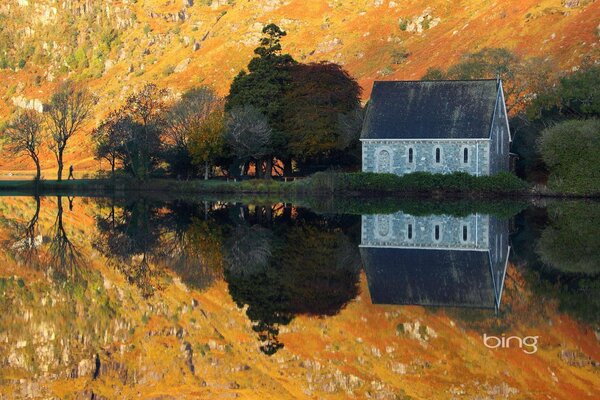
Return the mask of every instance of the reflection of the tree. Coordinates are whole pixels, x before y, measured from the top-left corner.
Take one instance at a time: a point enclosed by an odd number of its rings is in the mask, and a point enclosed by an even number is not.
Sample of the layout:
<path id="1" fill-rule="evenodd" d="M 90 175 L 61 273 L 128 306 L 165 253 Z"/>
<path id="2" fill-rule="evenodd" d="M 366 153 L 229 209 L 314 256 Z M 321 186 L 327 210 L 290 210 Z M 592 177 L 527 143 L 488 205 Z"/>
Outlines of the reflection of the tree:
<path id="1" fill-rule="evenodd" d="M 358 294 L 360 260 L 356 248 L 342 230 L 330 221 L 305 212 L 300 216 L 293 216 L 289 208 L 277 211 L 277 207 L 256 207 L 252 209 L 242 207 L 237 214 L 244 217 L 234 225 L 225 244 L 225 278 L 229 285 L 230 294 L 239 307 L 248 306 L 246 313 L 251 320 L 261 342 L 260 350 L 270 356 L 284 346 L 278 339 L 280 326 L 289 324 L 296 315 L 329 316 L 337 314 Z"/>
<path id="2" fill-rule="evenodd" d="M 542 233 L 537 248 L 537 252 L 544 263 L 558 270 L 569 273 L 581 273 L 589 275 L 594 275 L 600 273 L 600 221 L 600 203 L 592 202 L 567 202 L 569 203 L 552 204 L 548 207 L 549 223 Z"/>
<path id="3" fill-rule="evenodd" d="M 37 269 L 43 269 L 53 281 L 63 283 L 68 281 L 72 283 L 76 281 L 83 282 L 81 278 L 81 269 L 83 262 L 81 254 L 77 247 L 70 238 L 64 224 L 64 212 L 62 196 L 56 196 L 56 216 L 48 236 L 42 235 L 38 226 L 41 206 L 40 196 L 33 196 L 35 203 L 35 210 L 31 218 L 25 223 L 11 221 L 10 238 L 6 244 L 5 249 L 24 265 Z"/>
<path id="4" fill-rule="evenodd" d="M 138 198 L 132 201 L 109 199 L 98 200 L 100 204 L 108 210 L 108 215 L 97 217 L 98 236 L 94 242 L 94 247 L 104 254 L 113 265 L 125 275 L 129 282 L 137 286 L 145 297 L 150 296 L 160 287 L 165 269 L 174 270 L 189 287 L 200 288 L 207 287 L 218 275 L 220 268 L 220 248 L 219 229 L 211 227 L 209 221 L 200 220 L 200 208 L 198 204 L 179 201 L 165 202 L 152 201 L 145 198 Z M 204 217 L 209 218 L 208 214 L 204 212 Z"/>
<path id="5" fill-rule="evenodd" d="M 80 269 L 83 262 L 81 254 L 77 248 L 69 238 L 64 226 L 63 219 L 63 212 L 62 196 L 57 196 L 57 213 L 50 240 L 49 253 L 49 260 L 48 267 L 55 279 L 62 281 L 69 279 L 76 279 L 80 274 Z"/>
<path id="6" fill-rule="evenodd" d="M 580 320 L 600 326 L 600 297 L 596 295 L 600 289 L 600 254 L 597 250 L 600 245 L 600 204 L 580 201 L 574 202 L 559 202 L 550 204 L 547 209 L 531 207 L 517 218 L 518 233 L 513 237 L 513 261 L 518 265 L 525 266 L 524 274 L 529 285 L 539 299 L 539 303 L 544 303 L 545 298 L 557 301 L 561 311 L 566 312 Z"/>
<path id="7" fill-rule="evenodd" d="M 38 223 L 41 205 L 40 196 L 34 196 L 35 204 L 35 211 L 29 220 L 25 222 L 10 221 L 12 226 L 10 239 L 6 244 L 6 251 L 13 253 L 15 257 L 26 265 L 36 268 L 40 268 L 40 249 L 43 240 L 42 236 L 38 231 Z"/>

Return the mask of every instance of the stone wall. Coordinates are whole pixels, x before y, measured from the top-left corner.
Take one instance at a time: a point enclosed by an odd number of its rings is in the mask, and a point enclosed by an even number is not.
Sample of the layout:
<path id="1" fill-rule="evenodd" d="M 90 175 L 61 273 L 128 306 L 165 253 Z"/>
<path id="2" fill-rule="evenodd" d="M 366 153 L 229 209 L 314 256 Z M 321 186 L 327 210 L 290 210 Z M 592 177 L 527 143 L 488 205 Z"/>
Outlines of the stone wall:
<path id="1" fill-rule="evenodd" d="M 398 212 L 393 214 L 383 215 L 366 215 L 362 217 L 361 226 L 361 245 L 366 246 L 453 249 L 476 250 L 488 250 L 490 246 L 490 233 L 491 217 L 483 214 L 473 214 L 466 217 L 455 217 L 444 215 L 414 216 Z M 439 226 L 439 239 L 435 239 L 435 225 Z M 463 227 L 467 227 L 467 239 L 463 241 Z M 412 225 L 412 239 L 408 233 L 409 225 Z"/>
<path id="2" fill-rule="evenodd" d="M 497 104 L 496 105 L 492 123 L 491 140 L 490 174 L 495 174 L 502 171 L 508 171 L 510 167 L 509 163 L 510 143 L 510 136 L 503 96 L 502 92 L 499 91 Z"/>
<path id="3" fill-rule="evenodd" d="M 363 172 L 388 172 L 400 175 L 412 172 L 420 171 L 436 173 L 466 172 L 475 175 L 489 175 L 489 140 L 485 139 L 475 140 L 362 140 L 362 158 Z M 440 162 L 436 163 L 436 148 L 440 148 Z M 409 163 L 409 151 L 412 147 L 413 153 L 413 162 Z M 464 162 L 464 149 L 468 149 L 468 161 Z"/>

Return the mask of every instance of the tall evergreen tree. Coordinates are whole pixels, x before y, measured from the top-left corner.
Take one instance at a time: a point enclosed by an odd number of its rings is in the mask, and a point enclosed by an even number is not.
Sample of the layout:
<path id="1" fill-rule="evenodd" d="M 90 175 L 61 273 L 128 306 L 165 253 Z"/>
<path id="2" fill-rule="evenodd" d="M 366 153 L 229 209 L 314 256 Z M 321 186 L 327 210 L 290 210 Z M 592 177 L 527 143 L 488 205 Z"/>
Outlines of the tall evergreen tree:
<path id="1" fill-rule="evenodd" d="M 228 112 L 236 108 L 242 108 L 246 106 L 252 106 L 267 117 L 269 125 L 272 129 L 272 145 L 273 153 L 265 157 L 267 175 L 270 176 L 270 167 L 274 154 L 283 159 L 288 157 L 283 114 L 285 103 L 285 93 L 291 84 L 291 75 L 288 68 L 297 62 L 288 54 L 282 54 L 281 39 L 287 33 L 274 24 L 269 24 L 263 28 L 263 36 L 258 47 L 254 51 L 256 55 L 248 64 L 248 71 L 241 71 L 234 79 L 230 88 L 230 92 L 226 99 L 225 110 Z"/>

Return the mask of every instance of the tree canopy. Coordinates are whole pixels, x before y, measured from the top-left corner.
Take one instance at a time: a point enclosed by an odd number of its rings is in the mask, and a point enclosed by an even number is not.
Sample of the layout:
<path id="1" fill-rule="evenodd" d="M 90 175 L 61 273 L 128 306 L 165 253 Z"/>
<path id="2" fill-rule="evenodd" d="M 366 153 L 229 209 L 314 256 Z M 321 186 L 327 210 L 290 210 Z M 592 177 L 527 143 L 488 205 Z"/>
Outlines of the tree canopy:
<path id="1" fill-rule="evenodd" d="M 565 121 L 543 131 L 538 141 L 538 147 L 542 158 L 550 170 L 550 176 L 548 184 L 551 189 L 566 193 L 583 194 L 589 194 L 600 193 L 600 159 L 598 155 L 600 151 L 600 120 L 596 119 L 588 120 L 573 120 Z"/>

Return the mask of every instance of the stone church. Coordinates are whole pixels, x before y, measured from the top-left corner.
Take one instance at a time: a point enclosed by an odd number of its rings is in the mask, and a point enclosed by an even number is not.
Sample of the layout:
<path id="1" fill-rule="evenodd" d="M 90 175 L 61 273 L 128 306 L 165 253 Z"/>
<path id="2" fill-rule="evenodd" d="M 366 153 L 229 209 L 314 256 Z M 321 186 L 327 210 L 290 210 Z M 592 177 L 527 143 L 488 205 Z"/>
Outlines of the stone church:
<path id="1" fill-rule="evenodd" d="M 501 80 L 440 81 L 379 81 L 374 84 L 361 134 L 363 172 L 393 173 L 399 175 L 420 171 L 439 173 L 466 172 L 476 176 L 489 175 L 509 170 L 509 153 L 511 140 L 503 90 Z"/>

